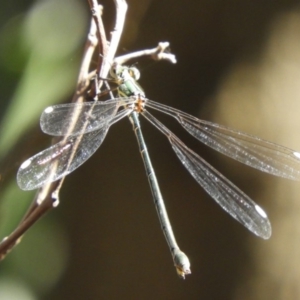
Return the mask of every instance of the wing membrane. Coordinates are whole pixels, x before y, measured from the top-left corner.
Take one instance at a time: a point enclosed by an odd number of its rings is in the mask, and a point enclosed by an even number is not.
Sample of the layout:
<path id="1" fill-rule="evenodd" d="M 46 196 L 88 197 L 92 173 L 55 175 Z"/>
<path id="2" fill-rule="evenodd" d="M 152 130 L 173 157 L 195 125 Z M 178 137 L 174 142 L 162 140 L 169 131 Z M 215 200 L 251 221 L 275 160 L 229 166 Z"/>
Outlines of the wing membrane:
<path id="1" fill-rule="evenodd" d="M 201 120 L 178 110 L 147 99 L 147 106 L 170 115 L 176 119 L 191 135 L 206 145 L 232 158 L 261 171 L 285 178 L 296 180 L 300 180 L 300 153 L 287 148 L 264 140 L 254 136 L 249 135 L 245 133 L 231 129 L 221 125 Z"/>
<path id="2" fill-rule="evenodd" d="M 102 129 L 85 134 L 81 137 L 75 136 L 71 136 L 66 139 L 66 141 L 62 141 L 35 155 L 24 162 L 19 169 L 17 175 L 17 182 L 20 188 L 24 190 L 30 190 L 38 188 L 45 184 L 47 182 L 53 182 L 67 175 L 73 171 L 86 161 L 100 146 L 106 136 L 109 126 L 105 125 Z"/>
<path id="3" fill-rule="evenodd" d="M 119 109 L 125 105 L 132 104 L 135 100 L 134 98 L 119 98 L 106 101 L 100 101 L 77 103 L 62 104 L 51 106 L 45 109 L 41 116 L 40 121 L 41 129 L 46 133 L 54 136 L 77 135 L 90 132 L 99 129 L 112 121 L 115 117 Z M 125 114 L 127 109 L 123 109 L 124 111 L 120 111 L 119 114 Z"/>
<path id="4" fill-rule="evenodd" d="M 169 140 L 175 153 L 188 171 L 202 187 L 223 209 L 253 233 L 265 239 L 271 238 L 271 225 L 264 211 L 259 206 L 237 187 L 199 156 L 191 150 L 184 147 L 175 138 L 170 138 Z"/>

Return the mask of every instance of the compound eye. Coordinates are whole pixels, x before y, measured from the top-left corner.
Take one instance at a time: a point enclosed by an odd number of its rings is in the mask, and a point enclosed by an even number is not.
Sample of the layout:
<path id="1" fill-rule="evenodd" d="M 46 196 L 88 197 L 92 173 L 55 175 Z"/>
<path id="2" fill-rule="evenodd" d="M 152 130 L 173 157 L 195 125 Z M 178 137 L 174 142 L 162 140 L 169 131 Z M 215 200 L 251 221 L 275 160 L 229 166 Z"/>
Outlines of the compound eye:
<path id="1" fill-rule="evenodd" d="M 130 75 L 133 79 L 138 80 L 139 80 L 140 76 L 140 72 L 137 68 L 133 67 L 132 66 L 129 70 Z"/>

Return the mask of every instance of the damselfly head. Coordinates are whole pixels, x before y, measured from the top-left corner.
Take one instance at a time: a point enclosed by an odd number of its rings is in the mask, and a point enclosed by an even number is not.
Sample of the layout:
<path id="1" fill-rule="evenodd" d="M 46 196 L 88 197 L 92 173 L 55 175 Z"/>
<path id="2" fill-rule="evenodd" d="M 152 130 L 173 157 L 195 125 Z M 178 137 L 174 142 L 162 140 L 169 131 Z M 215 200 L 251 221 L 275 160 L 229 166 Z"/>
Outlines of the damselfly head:
<path id="1" fill-rule="evenodd" d="M 114 64 L 110 70 L 110 73 L 111 77 L 120 81 L 127 79 L 130 77 L 135 80 L 138 80 L 140 77 L 140 72 L 136 67 L 132 66 L 128 67 L 129 66 L 123 66 L 118 64 Z"/>

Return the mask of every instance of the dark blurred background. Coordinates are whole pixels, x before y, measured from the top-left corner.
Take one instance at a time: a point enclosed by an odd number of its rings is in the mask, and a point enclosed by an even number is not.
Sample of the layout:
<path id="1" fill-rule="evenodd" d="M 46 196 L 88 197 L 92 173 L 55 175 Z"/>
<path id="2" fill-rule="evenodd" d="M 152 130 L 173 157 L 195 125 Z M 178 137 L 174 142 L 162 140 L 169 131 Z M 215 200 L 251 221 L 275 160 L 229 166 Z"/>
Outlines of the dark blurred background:
<path id="1" fill-rule="evenodd" d="M 0 299 L 34 300 L 39 299 L 249 299 L 300 299 L 300 212 L 299 183 L 266 175 L 229 159 L 198 143 L 168 117 L 156 114 L 170 129 L 174 131 L 192 148 L 238 186 L 267 211 L 273 227 L 273 236 L 267 241 L 257 238 L 223 211 L 198 185 L 182 166 L 174 154 L 166 138 L 146 121 L 142 120 L 145 137 L 180 248 L 190 257 L 192 273 L 184 282 L 177 278 L 170 254 L 159 225 L 142 162 L 130 123 L 125 119 L 112 127 L 103 144 L 91 159 L 67 177 L 60 196 L 60 205 L 31 228 L 22 241 L 0 265 Z M 137 62 L 142 75 L 140 82 L 149 98 L 174 107 L 201 118 L 239 129 L 294 149 L 300 149 L 299 97 L 300 93 L 300 1 L 275 0 L 271 1 L 214 1 L 128 0 L 128 14 L 118 54 L 154 47 L 160 41 L 169 41 L 178 61 L 176 65 L 144 59 Z M 51 139 L 40 131 L 38 118 L 44 108 L 57 102 L 70 101 L 75 85 L 90 19 L 88 1 L 68 0 L 49 0 L 45 1 L 2 1 L 0 16 L 0 82 L 1 92 L 0 113 L 0 233 L 3 238 L 12 231 L 28 207 L 35 193 L 20 191 L 15 182 L 16 170 L 24 160 L 50 145 Z M 113 28 L 115 13 L 113 1 L 101 1 L 104 7 L 104 24 L 108 33 Z"/>

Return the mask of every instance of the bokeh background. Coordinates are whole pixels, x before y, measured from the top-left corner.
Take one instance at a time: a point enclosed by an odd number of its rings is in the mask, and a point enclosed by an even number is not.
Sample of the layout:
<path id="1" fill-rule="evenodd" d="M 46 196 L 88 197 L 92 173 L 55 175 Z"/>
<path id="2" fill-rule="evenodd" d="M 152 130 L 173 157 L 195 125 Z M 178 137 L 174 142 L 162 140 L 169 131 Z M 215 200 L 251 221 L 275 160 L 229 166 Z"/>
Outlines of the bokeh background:
<path id="1" fill-rule="evenodd" d="M 164 116 L 157 115 L 163 122 L 180 136 L 185 142 L 243 190 L 266 210 L 273 226 L 273 236 L 267 241 L 255 237 L 218 207 L 197 184 L 181 165 L 165 137 L 142 119 L 145 137 L 178 242 L 191 261 L 192 274 L 184 281 L 177 278 L 169 251 L 160 228 L 144 169 L 130 123 L 125 119 L 113 126 L 100 149 L 81 167 L 67 177 L 60 196 L 61 204 L 31 228 L 22 241 L 0 265 L 0 299 L 36 300 L 41 299 L 232 299 L 260 300 L 277 299 L 300 299 L 300 184 L 261 173 L 214 152 L 188 136 L 175 122 Z M 142 75 L 140 82 L 149 98 L 180 109 L 201 118 L 236 128 L 294 149 L 300 149 L 300 37 L 300 2 L 291 0 L 256 1 L 204 0 L 199 1 L 143 0 L 128 0 L 129 7 L 119 54 L 154 47 L 160 41 L 169 41 L 178 61 L 176 65 L 143 59 L 137 63 Z M 15 228 L 35 194 L 19 190 L 15 181 L 16 170 L 24 160 L 50 145 L 51 139 L 39 130 L 39 115 L 46 106 L 71 99 L 74 89 L 90 18 L 87 1 L 72 0 L 18 1 L 1 1 L 0 29 L 0 233 L 3 238 Z M 104 7 L 104 23 L 108 32 L 112 30 L 115 14 L 113 1 L 101 1 Z"/>

